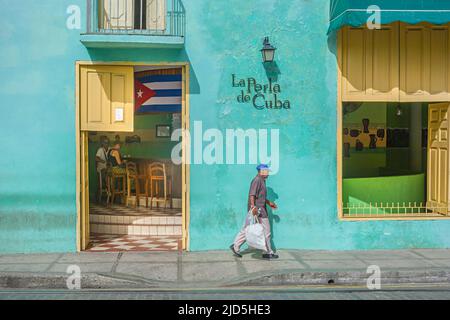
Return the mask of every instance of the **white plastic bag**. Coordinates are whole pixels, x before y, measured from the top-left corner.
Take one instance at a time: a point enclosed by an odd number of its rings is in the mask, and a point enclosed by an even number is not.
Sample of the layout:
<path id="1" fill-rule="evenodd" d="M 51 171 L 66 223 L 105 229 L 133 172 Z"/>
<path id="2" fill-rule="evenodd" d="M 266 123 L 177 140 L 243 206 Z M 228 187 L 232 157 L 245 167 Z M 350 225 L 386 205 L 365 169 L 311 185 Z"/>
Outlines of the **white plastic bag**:
<path id="1" fill-rule="evenodd" d="M 245 231 L 246 241 L 249 247 L 262 250 L 267 251 L 267 249 L 265 239 L 264 229 L 261 223 L 258 222 L 256 217 L 254 216 L 250 213 L 252 217 L 248 217 L 249 221 L 249 225 L 246 227 Z"/>

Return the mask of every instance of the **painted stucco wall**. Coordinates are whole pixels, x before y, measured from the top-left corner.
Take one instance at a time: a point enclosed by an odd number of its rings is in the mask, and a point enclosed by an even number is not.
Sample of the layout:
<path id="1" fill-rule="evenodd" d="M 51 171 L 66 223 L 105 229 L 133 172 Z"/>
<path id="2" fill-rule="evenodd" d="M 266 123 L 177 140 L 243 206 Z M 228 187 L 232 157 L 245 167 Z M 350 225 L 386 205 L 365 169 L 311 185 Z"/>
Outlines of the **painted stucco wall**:
<path id="1" fill-rule="evenodd" d="M 47 252 L 76 250 L 75 153 L 75 60 L 111 61 L 189 61 L 191 65 L 191 122 L 202 121 L 204 129 L 263 128 L 280 129 L 280 171 L 268 180 L 269 192 L 280 208 L 272 218 L 274 241 L 277 248 L 334 249 L 362 249 L 418 247 L 450 247 L 450 221 L 340 222 L 337 217 L 336 190 L 336 72 L 335 39 L 326 37 L 329 0 L 248 0 L 229 0 L 225 1 L 183 0 L 187 15 L 187 33 L 185 49 L 87 49 L 79 42 L 81 30 L 67 30 L 66 25 L 66 9 L 71 4 L 80 5 L 84 19 L 86 0 L 60 0 L 24 1 L 0 0 L 0 148 L 0 252 Z M 253 165 L 199 165 L 191 165 L 191 207 L 190 244 L 192 250 L 226 249 L 243 222 L 249 183 L 256 171 Z M 251 77 L 264 84 L 268 80 L 260 56 L 261 40 L 266 34 L 278 48 L 276 60 L 280 72 L 278 82 L 282 88 L 281 98 L 291 100 L 291 110 L 257 110 L 250 105 L 236 103 L 239 90 L 231 86 L 231 74 L 244 78 Z"/>

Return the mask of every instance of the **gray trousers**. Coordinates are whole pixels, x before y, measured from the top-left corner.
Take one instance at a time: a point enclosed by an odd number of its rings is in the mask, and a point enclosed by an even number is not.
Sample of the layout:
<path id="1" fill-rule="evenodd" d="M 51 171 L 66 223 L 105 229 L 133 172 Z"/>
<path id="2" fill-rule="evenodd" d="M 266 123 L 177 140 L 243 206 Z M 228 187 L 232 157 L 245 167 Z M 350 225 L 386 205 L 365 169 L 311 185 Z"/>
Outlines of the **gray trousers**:
<path id="1" fill-rule="evenodd" d="M 258 217 L 259 220 L 263 227 L 265 236 L 267 252 L 266 253 L 270 254 L 274 253 L 271 247 L 271 230 L 269 220 L 268 218 L 262 218 Z M 239 252 L 242 245 L 246 241 L 245 232 L 245 228 L 249 225 L 250 221 L 249 217 L 247 216 L 244 224 L 242 228 L 238 234 L 237 235 L 234 241 L 234 248 L 236 252 Z"/>

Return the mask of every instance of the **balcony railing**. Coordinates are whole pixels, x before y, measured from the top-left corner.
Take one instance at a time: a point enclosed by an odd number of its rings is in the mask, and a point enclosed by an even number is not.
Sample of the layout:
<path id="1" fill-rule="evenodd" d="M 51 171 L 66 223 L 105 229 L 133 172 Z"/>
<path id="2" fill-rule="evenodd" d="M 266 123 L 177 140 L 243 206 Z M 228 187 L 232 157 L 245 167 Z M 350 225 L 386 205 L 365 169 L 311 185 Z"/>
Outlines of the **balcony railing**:
<path id="1" fill-rule="evenodd" d="M 181 0 L 87 0 L 87 34 L 121 34 L 163 36 L 185 37 L 185 24 L 186 20 L 185 11 Z"/>

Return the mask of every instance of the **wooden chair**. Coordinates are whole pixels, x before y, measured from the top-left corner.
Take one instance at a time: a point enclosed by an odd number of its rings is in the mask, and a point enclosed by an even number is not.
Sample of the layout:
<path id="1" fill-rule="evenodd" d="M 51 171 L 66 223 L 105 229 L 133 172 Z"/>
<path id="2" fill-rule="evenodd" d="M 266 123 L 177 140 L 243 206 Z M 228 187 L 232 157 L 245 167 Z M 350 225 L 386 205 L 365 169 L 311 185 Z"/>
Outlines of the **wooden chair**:
<path id="1" fill-rule="evenodd" d="M 147 175 L 143 174 L 144 175 L 139 175 L 136 163 L 132 162 L 127 162 L 126 166 L 127 182 L 127 189 L 126 204 L 128 207 L 130 197 L 134 195 L 136 199 L 135 206 L 136 207 L 140 205 L 140 197 L 143 196 L 146 198 L 146 204 L 148 207 L 148 190 Z M 141 181 L 143 182 L 144 192 L 141 192 Z M 132 183 L 135 187 L 134 194 L 132 192 Z"/>
<path id="2" fill-rule="evenodd" d="M 116 196 L 121 196 L 122 200 L 122 203 L 125 203 L 126 193 L 126 182 L 127 176 L 125 171 L 124 171 L 120 173 L 115 172 L 114 168 L 109 164 L 108 165 L 108 172 L 110 189 L 111 197 L 111 204 L 114 204 Z"/>
<path id="3" fill-rule="evenodd" d="M 172 208 L 172 184 L 171 177 L 167 174 L 166 169 L 166 165 L 159 162 L 155 162 L 150 164 L 147 171 L 148 177 L 149 189 L 148 187 L 150 202 L 150 208 L 153 209 L 153 202 L 154 198 L 158 208 L 159 206 L 159 202 L 164 202 L 164 208 L 167 208 L 167 202 L 171 203 L 170 204 L 170 208 Z M 146 202 L 146 203 L 148 207 L 148 203 Z"/>

